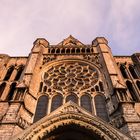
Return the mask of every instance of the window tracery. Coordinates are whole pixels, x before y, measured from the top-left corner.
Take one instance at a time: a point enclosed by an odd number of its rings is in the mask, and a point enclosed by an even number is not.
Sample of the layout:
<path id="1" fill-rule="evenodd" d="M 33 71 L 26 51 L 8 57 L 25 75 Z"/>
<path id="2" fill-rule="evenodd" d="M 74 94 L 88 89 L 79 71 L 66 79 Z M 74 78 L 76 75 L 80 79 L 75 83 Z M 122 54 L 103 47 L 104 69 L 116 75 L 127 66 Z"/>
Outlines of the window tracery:
<path id="1" fill-rule="evenodd" d="M 60 91 L 64 93 L 74 91 L 78 92 L 86 90 L 91 88 L 95 85 L 98 80 L 98 73 L 96 69 L 95 68 L 83 63 L 77 63 L 72 62 L 68 63 L 64 63 L 56 66 L 53 66 L 44 73 L 44 86 L 46 86 L 48 90 L 49 89 L 55 89 L 56 91 Z"/>

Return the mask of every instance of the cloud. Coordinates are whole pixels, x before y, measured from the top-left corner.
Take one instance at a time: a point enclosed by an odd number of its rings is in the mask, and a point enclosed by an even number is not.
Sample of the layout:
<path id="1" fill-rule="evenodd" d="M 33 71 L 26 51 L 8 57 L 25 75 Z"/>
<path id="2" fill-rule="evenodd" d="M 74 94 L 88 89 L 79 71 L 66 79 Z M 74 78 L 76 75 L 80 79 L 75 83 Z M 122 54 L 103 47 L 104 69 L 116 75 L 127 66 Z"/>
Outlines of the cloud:
<path id="1" fill-rule="evenodd" d="M 0 37 L 1 41 L 0 50 L 1 53 L 6 53 L 12 55 L 28 55 L 32 47 L 32 43 L 35 39 L 39 37 L 43 37 L 47 39 L 51 44 L 56 44 L 60 42 L 70 34 L 74 36 L 82 42 L 86 44 L 90 44 L 93 39 L 97 36 L 103 36 L 107 37 L 114 54 L 131 54 L 137 51 L 140 51 L 139 46 L 139 29 L 140 18 L 139 0 L 112 0 L 114 1 L 108 0 L 104 1 L 100 0 L 58 0 L 24 0 L 26 1 L 18 0 L 1 0 L 0 7 L 0 32 Z"/>

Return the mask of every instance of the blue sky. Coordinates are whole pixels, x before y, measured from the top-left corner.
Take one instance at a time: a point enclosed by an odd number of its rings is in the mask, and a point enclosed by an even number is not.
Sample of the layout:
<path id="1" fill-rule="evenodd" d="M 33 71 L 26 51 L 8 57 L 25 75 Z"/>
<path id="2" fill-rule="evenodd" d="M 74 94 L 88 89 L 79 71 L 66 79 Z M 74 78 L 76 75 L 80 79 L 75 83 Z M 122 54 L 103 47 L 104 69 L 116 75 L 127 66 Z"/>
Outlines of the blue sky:
<path id="1" fill-rule="evenodd" d="M 20 56 L 28 55 L 32 47 L 33 42 L 38 38 L 45 38 L 52 44 L 56 44 L 60 42 L 71 34 L 85 44 L 89 44 L 98 36 L 104 36 L 108 41 L 114 55 L 130 55 L 136 52 L 140 52 L 140 0 L 0 0 L 0 53 L 8 54 L 12 56 Z"/>

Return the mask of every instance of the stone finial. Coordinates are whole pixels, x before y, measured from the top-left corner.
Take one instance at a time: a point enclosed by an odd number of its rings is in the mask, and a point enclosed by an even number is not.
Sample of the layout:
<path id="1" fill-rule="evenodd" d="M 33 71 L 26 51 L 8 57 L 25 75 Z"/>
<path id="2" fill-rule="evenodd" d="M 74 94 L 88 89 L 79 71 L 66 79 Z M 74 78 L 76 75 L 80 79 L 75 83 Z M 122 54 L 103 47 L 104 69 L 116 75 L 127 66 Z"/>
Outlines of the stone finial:
<path id="1" fill-rule="evenodd" d="M 100 44 L 108 44 L 108 41 L 103 37 L 98 37 L 96 38 L 92 41 L 92 45 L 98 46 L 96 45 Z"/>
<path id="2" fill-rule="evenodd" d="M 33 44 L 36 45 L 36 44 L 40 45 L 44 45 L 42 46 L 46 47 L 50 44 L 49 43 L 46 39 L 42 38 L 39 38 L 35 40 Z"/>

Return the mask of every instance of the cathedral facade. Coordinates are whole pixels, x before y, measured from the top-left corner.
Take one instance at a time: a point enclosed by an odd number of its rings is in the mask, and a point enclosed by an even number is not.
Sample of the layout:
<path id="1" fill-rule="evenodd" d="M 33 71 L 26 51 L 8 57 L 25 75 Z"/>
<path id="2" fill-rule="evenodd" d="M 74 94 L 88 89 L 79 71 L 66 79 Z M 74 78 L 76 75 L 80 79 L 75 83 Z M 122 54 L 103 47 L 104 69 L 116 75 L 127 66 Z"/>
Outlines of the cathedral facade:
<path id="1" fill-rule="evenodd" d="M 84 44 L 70 35 L 70 36 L 56 45 L 50 45 L 46 39 L 40 38 L 33 43 L 33 47 L 28 57 L 11 57 L 5 54 L 0 54 L 0 140 L 80 140 L 140 140 L 140 53 L 137 53 L 130 56 L 113 56 L 107 41 L 104 37 L 98 37 L 89 45 Z"/>

